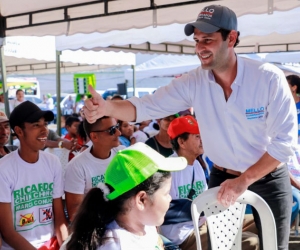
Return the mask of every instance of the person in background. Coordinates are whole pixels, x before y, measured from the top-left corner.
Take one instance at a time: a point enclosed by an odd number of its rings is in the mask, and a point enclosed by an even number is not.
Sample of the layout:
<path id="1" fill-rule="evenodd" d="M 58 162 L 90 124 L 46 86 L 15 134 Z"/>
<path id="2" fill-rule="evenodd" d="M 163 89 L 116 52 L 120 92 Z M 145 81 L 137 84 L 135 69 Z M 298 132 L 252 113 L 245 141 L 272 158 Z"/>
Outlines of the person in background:
<path id="1" fill-rule="evenodd" d="M 70 115 L 74 113 L 75 109 L 74 101 L 71 95 L 69 95 L 68 99 L 65 101 L 64 106 L 64 114 L 62 115 Z"/>
<path id="2" fill-rule="evenodd" d="M 149 126 L 144 127 L 143 130 L 149 137 L 149 138 L 153 137 L 159 133 L 160 128 L 158 124 L 157 120 L 153 120 L 147 125 Z"/>
<path id="3" fill-rule="evenodd" d="M 45 102 L 46 106 L 46 110 L 53 110 L 54 108 L 54 101 L 51 94 L 49 92 L 46 96 L 46 100 Z"/>
<path id="4" fill-rule="evenodd" d="M 167 157 L 173 154 L 173 150 L 169 135 L 168 135 L 167 131 L 170 124 L 178 115 L 176 113 L 175 115 L 171 115 L 161 119 L 158 119 L 157 122 L 159 125 L 159 133 L 156 135 L 148 139 L 145 143 L 158 152 L 164 156 Z"/>
<path id="5" fill-rule="evenodd" d="M 147 121 L 143 121 L 139 123 L 137 123 L 138 127 L 139 130 L 144 131 L 144 128 L 148 126 L 149 126 L 149 124 L 153 121 L 149 120 L 145 120 Z"/>
<path id="6" fill-rule="evenodd" d="M 298 139 L 300 135 L 300 95 L 300 77 L 296 75 L 290 75 L 286 77 L 288 83 L 293 97 L 294 99 L 297 111 L 298 129 Z M 299 139 L 298 140 L 299 142 Z"/>
<path id="7" fill-rule="evenodd" d="M 82 139 L 82 145 L 86 145 L 90 140 L 90 139 L 86 133 L 85 129 L 84 128 L 84 121 L 85 120 L 81 121 L 78 127 L 77 134 L 78 132 L 78 136 Z"/>
<path id="8" fill-rule="evenodd" d="M 120 144 L 125 146 L 126 147 L 127 147 L 136 143 L 136 139 L 133 135 L 134 131 L 134 126 L 128 122 L 119 120 L 118 122 L 119 126 L 119 131 L 120 129 L 121 134 L 119 137 Z"/>
<path id="9" fill-rule="evenodd" d="M 86 95 L 84 94 L 79 94 L 80 97 L 79 102 L 78 100 L 75 104 L 75 113 L 79 114 L 80 111 L 84 105 L 84 101 L 86 100 Z"/>
<path id="10" fill-rule="evenodd" d="M 79 136 L 78 131 L 78 127 L 80 123 L 80 121 L 78 117 L 73 116 L 69 116 L 66 120 L 65 126 L 68 132 L 65 136 L 64 139 L 66 139 L 73 142 L 74 144 L 76 141 L 76 149 L 69 153 L 69 162 L 75 156 L 74 151 L 77 151 L 81 149 L 81 148 L 84 144 L 82 138 Z"/>
<path id="11" fill-rule="evenodd" d="M 91 189 L 85 197 L 71 225 L 71 238 L 62 250 L 89 249 L 109 250 L 116 249 L 151 249 L 164 250 L 162 241 L 157 232 L 156 227 L 162 224 L 171 199 L 169 193 L 171 184 L 170 171 L 178 171 L 184 169 L 187 163 L 185 159 L 181 157 L 173 158 L 165 158 L 143 143 L 136 143 L 136 144 L 118 152 L 112 160 L 106 170 L 105 175 L 104 183 L 100 183 L 97 188 Z"/>
<path id="12" fill-rule="evenodd" d="M 0 111 L 0 158 L 1 158 L 13 151 L 17 149 L 18 149 L 18 147 L 13 145 L 6 145 L 9 141 L 11 131 L 9 123 L 9 120 L 5 114 L 5 113 Z"/>
<path id="13" fill-rule="evenodd" d="M 70 140 L 63 138 L 62 138 L 54 131 L 50 129 L 49 130 L 49 131 L 44 149 L 48 147 L 49 148 L 65 148 L 72 151 L 77 149 L 77 140 L 73 138 Z"/>
<path id="14" fill-rule="evenodd" d="M 0 111 L 5 113 L 6 115 L 5 107 L 5 103 L 4 103 L 5 101 L 5 97 L 2 89 L 0 89 Z M 13 109 L 13 108 L 10 102 L 8 102 L 9 104 L 9 110 L 12 111 Z"/>
<path id="15" fill-rule="evenodd" d="M 68 132 L 65 125 L 66 121 L 66 119 L 71 115 L 62 115 L 61 118 L 61 137 L 64 138 L 68 133 Z"/>
<path id="16" fill-rule="evenodd" d="M 147 134 L 141 130 L 139 130 L 139 125 L 138 125 L 134 123 L 132 123 L 134 130 L 134 132 L 132 136 L 136 139 L 136 142 L 141 142 L 145 143 L 149 138 L 148 134 Z"/>
<path id="17" fill-rule="evenodd" d="M 25 95 L 23 90 L 22 89 L 18 89 L 16 92 L 16 97 L 15 99 L 11 101 L 11 104 L 13 109 L 21 103 L 25 101 Z"/>
<path id="18" fill-rule="evenodd" d="M 273 212 L 276 226 L 278 250 L 288 250 L 289 238 L 289 232 L 292 204 L 292 195 L 288 170 L 286 164 L 292 156 L 297 142 L 297 115 L 294 101 L 290 92 L 284 73 L 274 65 L 240 57 L 234 51 L 239 42 L 238 20 L 235 13 L 226 6 L 216 5 L 210 5 L 205 7 L 200 11 L 196 21 L 185 26 L 185 35 L 193 35 L 195 42 L 195 51 L 201 62 L 199 67 L 173 80 L 169 85 L 159 88 L 154 94 L 122 101 L 107 102 L 89 85 L 89 90 L 93 98 L 86 100 L 84 111 L 86 118 L 91 123 L 102 116 L 113 116 L 120 120 L 127 120 L 136 122 L 168 116 L 182 110 L 192 107 L 202 132 L 202 140 L 205 152 L 211 161 L 215 164 L 210 175 L 209 188 L 221 186 L 216 199 L 225 207 L 235 202 L 238 197 L 248 189 L 261 196 Z M 260 219 L 257 211 L 253 211 L 256 225 L 259 231 L 259 236 L 262 240 L 262 231 Z"/>
<path id="19" fill-rule="evenodd" d="M 115 155 L 119 150 L 125 147 L 120 145 L 118 138 L 121 133 L 118 129 L 117 124 L 115 119 L 110 117 L 102 117 L 93 124 L 90 124 L 84 119 L 84 129 L 88 137 L 91 139 L 92 145 L 74 159 L 69 162 L 66 168 L 65 179 L 65 186 L 64 188 L 66 196 L 66 205 L 70 221 L 72 221 L 78 207 L 86 194 L 91 188 L 96 187 L 99 183 L 104 181 L 104 174 L 107 167 Z"/>
<path id="20" fill-rule="evenodd" d="M 78 117 L 73 116 L 69 116 L 66 120 L 65 125 L 66 129 L 68 132 L 64 138 L 69 140 L 74 139 L 72 140 L 77 140 L 77 145 L 78 143 L 80 147 L 81 146 L 83 145 L 83 141 L 81 137 L 79 137 L 78 132 L 78 127 L 80 123 L 80 121 Z"/>
<path id="21" fill-rule="evenodd" d="M 32 102 L 26 101 L 16 107 L 12 112 L 9 119 L 10 126 L 20 141 L 20 146 L 18 150 L 12 152 L 0 160 L 0 231 L 3 241 L 2 250 L 35 250 L 45 245 L 51 244 L 56 250 L 68 236 L 67 225 L 63 209 L 62 197 L 63 193 L 63 186 L 62 167 L 57 157 L 42 151 L 45 145 L 48 132 L 47 123 L 54 119 L 54 114 L 50 111 L 43 111 Z"/>
<path id="22" fill-rule="evenodd" d="M 299 98 L 300 90 L 300 77 L 296 75 L 288 75 L 286 78 L 296 105 L 297 112 L 298 130 L 298 144 L 297 148 L 296 148 L 293 156 L 287 164 L 289 171 L 290 179 L 292 187 L 292 193 L 294 198 L 298 203 L 298 211 L 300 211 L 300 150 L 299 146 L 300 130 L 300 96 Z M 296 216 L 299 216 L 297 212 Z M 294 217 L 293 219 L 292 217 L 292 223 L 293 221 Z"/>

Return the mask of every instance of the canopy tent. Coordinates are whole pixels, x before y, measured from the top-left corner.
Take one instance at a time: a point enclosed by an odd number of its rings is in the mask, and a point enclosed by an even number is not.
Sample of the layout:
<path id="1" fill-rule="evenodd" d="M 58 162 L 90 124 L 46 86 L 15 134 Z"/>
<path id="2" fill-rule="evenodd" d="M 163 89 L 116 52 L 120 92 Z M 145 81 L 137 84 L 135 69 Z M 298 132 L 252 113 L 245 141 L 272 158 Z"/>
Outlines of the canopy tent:
<path id="1" fill-rule="evenodd" d="M 63 51 L 61 56 L 57 53 L 55 53 L 55 41 L 54 37 L 47 36 L 49 37 L 6 37 L 5 39 L 6 43 L 5 48 L 1 48 L 1 64 L 3 84 L 2 84 L 4 92 L 7 94 L 6 73 L 23 74 L 31 74 L 56 72 L 57 77 L 56 81 L 57 95 L 57 102 L 60 102 L 60 79 L 61 69 L 63 72 L 74 71 L 82 71 L 99 69 L 101 67 L 120 65 L 135 65 L 135 56 L 133 53 L 115 52 L 106 52 L 102 51 L 96 52 L 92 51 L 86 52 L 80 50 L 78 51 Z M 60 131 L 60 107 L 58 104 L 57 109 L 57 115 L 58 131 Z M 8 98 L 5 98 L 6 105 L 5 106 L 8 116 L 10 112 L 8 108 Z M 6 60 L 3 59 L 6 54 Z M 8 67 L 6 69 L 6 63 Z"/>
<path id="2" fill-rule="evenodd" d="M 170 76 L 179 75 L 187 72 L 200 66 L 200 61 L 196 55 L 159 55 L 153 59 L 136 66 L 135 70 L 136 70 L 135 74 L 136 80 L 139 80 L 147 78 L 154 77 Z M 284 65 L 278 62 L 286 63 L 291 62 L 286 55 L 288 53 L 263 53 L 261 54 L 240 54 L 240 56 L 264 62 L 270 62 L 274 63 L 277 67 L 281 68 L 286 74 L 290 74 L 294 73 L 300 75 L 300 66 Z M 124 73 L 125 79 L 132 82 L 132 69 L 127 69 Z M 299 52 L 295 53 L 291 52 L 289 53 L 292 58 L 300 53 Z"/>
<path id="3" fill-rule="evenodd" d="M 226 5 L 234 11 L 238 17 L 246 14 L 271 13 L 275 10 L 287 10 L 292 9 L 300 5 L 299 1 L 295 0 L 222 0 L 209 1 L 191 0 L 141 0 L 137 1 L 127 0 L 100 0 L 96 1 L 78 0 L 55 0 L 49 1 L 31 0 L 27 0 L 25 5 L 22 0 L 0 0 L 0 7 L 3 25 L 2 30 L 2 36 L 31 35 L 37 36 L 54 35 L 71 35 L 77 33 L 107 32 L 113 30 L 127 30 L 133 28 L 142 28 L 150 26 L 164 25 L 168 25 L 172 23 L 185 23 L 193 21 L 197 16 L 200 10 L 206 6 L 212 4 Z"/>
<path id="4" fill-rule="evenodd" d="M 104 33 L 77 34 L 69 36 L 56 36 L 56 46 L 57 50 L 63 50 L 67 49 L 74 50 L 80 49 L 87 50 L 93 49 L 94 50 L 125 51 L 147 53 L 175 53 L 194 54 L 194 45 L 193 36 L 187 36 L 183 33 L 185 24 L 174 23 L 166 26 L 159 26 L 155 28 L 151 26 L 141 29 L 131 29 L 124 31 L 116 30 Z M 274 11 L 273 15 L 263 14 L 249 14 L 238 17 L 238 29 L 240 32 L 240 43 L 236 50 L 239 53 L 263 52 L 284 51 L 291 51 L 300 50 L 300 25 L 295 25 L 295 21 L 300 17 L 300 7 L 286 11 Z"/>
<path id="5" fill-rule="evenodd" d="M 6 44 L 4 47 L 4 51 L 7 73 L 12 74 L 40 74 L 55 73 L 56 68 L 55 45 L 55 38 L 51 36 L 44 37 L 9 37 L 5 38 Z M 100 52 L 88 51 L 80 51 L 82 50 L 74 51 L 67 50 L 62 52 L 61 59 L 61 72 L 66 73 L 70 72 L 87 71 L 98 70 L 102 68 L 110 67 L 118 65 L 135 65 L 135 55 L 131 53 L 118 52 L 120 53 L 99 51 Z"/>

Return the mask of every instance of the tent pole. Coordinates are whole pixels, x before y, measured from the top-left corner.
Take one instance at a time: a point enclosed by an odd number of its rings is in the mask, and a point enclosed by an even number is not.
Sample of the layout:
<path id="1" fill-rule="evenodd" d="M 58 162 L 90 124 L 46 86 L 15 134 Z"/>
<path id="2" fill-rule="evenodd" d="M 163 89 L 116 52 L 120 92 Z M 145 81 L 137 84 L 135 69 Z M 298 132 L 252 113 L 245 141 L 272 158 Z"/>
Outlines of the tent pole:
<path id="1" fill-rule="evenodd" d="M 8 92 L 7 84 L 6 73 L 6 68 L 4 56 L 4 46 L 5 45 L 1 44 L 0 54 L 1 58 L 1 63 L 2 81 L 2 86 L 4 98 L 5 110 L 6 115 L 9 117 L 10 115 L 9 105 Z"/>
<path id="2" fill-rule="evenodd" d="M 57 103 L 56 107 L 57 111 L 56 121 L 57 127 L 57 133 L 60 137 L 61 135 L 61 109 L 60 105 L 61 99 L 61 80 L 60 63 L 60 57 L 61 53 L 60 51 L 56 51 L 56 103 Z"/>
<path id="3" fill-rule="evenodd" d="M 5 38 L 3 38 L 1 39 L 0 50 L 1 64 L 2 82 L 2 87 L 4 99 L 5 108 L 5 112 L 8 117 L 10 116 L 9 102 L 8 95 L 7 81 L 6 72 L 6 67 L 4 55 L 4 52 Z M 10 138 L 10 144 L 13 145 L 13 139 L 11 135 Z"/>
<path id="4" fill-rule="evenodd" d="M 133 96 L 136 96 L 136 77 L 135 72 L 136 74 L 135 69 L 135 65 L 131 65 L 133 72 Z"/>

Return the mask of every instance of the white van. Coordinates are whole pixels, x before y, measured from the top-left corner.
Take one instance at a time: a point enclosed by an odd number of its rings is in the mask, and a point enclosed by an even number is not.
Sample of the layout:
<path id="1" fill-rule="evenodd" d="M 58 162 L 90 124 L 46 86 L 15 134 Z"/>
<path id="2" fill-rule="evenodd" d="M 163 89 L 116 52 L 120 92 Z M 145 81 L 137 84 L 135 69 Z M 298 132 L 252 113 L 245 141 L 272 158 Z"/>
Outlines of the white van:
<path id="1" fill-rule="evenodd" d="M 156 88 L 136 88 L 136 92 L 135 96 L 137 97 L 141 97 L 148 94 L 153 94 L 156 90 Z M 129 98 L 133 96 L 133 88 L 127 88 L 127 97 Z"/>
<path id="2" fill-rule="evenodd" d="M 157 88 L 136 88 L 136 92 L 135 96 L 137 97 L 141 97 L 148 94 L 153 94 L 156 89 Z M 116 88 L 110 88 L 106 90 L 105 90 L 102 96 L 105 100 L 107 97 L 108 96 L 113 96 L 114 94 L 118 94 L 118 89 Z M 127 98 L 129 98 L 133 96 L 133 88 L 131 87 L 129 88 L 127 88 Z M 124 98 L 126 97 L 122 95 L 123 99 Z"/>
<path id="3" fill-rule="evenodd" d="M 37 78 L 33 77 L 25 77 L 17 78 L 9 77 L 8 79 L 7 77 L 8 97 L 11 98 L 15 98 L 16 91 L 19 89 L 21 89 L 24 91 L 25 97 L 35 97 L 40 98 L 40 87 Z"/>

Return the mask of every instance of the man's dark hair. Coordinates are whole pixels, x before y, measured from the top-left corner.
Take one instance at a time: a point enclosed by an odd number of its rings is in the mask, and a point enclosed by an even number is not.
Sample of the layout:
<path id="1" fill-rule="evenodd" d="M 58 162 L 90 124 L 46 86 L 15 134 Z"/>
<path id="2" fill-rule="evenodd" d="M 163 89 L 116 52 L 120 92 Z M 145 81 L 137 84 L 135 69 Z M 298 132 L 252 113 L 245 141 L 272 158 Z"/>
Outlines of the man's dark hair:
<path id="1" fill-rule="evenodd" d="M 92 124 L 87 121 L 86 118 L 83 122 L 83 125 L 85 132 L 90 139 L 91 139 L 90 134 L 93 131 L 97 130 L 97 128 L 103 119 L 109 118 L 108 116 L 104 116 L 96 120 L 96 122 L 92 123 Z"/>
<path id="2" fill-rule="evenodd" d="M 226 38 L 227 40 L 229 33 L 232 31 L 224 29 L 220 28 L 222 29 L 220 29 L 216 32 L 220 32 L 222 36 L 224 42 L 225 40 L 226 42 Z M 240 33 L 241 32 L 237 31 L 237 39 L 234 45 L 235 48 L 239 43 L 240 42 L 239 37 Z"/>
<path id="3" fill-rule="evenodd" d="M 67 126 L 71 127 L 74 122 L 80 122 L 79 118 L 74 116 L 70 116 L 66 119 L 65 124 L 66 128 Z"/>
<path id="4" fill-rule="evenodd" d="M 179 138 L 183 139 L 185 142 L 189 137 L 190 133 L 185 132 L 185 133 L 182 134 L 173 139 L 171 139 L 171 142 L 173 150 L 177 152 L 180 148 L 178 141 Z"/>
<path id="5" fill-rule="evenodd" d="M 19 92 L 23 92 L 23 93 L 25 92 L 21 89 L 18 89 L 16 92 L 16 96 Z"/>

